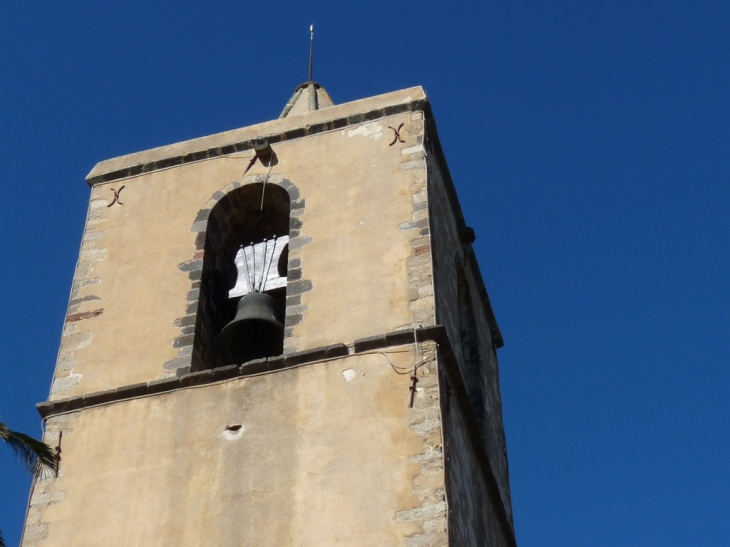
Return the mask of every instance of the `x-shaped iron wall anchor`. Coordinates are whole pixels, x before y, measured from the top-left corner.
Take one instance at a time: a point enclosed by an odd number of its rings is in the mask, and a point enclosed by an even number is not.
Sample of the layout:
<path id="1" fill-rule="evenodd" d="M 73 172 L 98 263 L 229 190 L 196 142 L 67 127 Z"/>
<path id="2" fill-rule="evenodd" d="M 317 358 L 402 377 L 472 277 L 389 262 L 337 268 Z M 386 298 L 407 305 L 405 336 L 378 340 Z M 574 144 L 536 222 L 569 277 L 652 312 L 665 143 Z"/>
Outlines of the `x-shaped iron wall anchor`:
<path id="1" fill-rule="evenodd" d="M 391 126 L 387 126 L 394 131 L 394 136 L 392 142 L 388 146 L 392 146 L 397 142 L 405 143 L 406 141 L 401 138 L 400 131 L 403 127 L 405 123 L 401 123 L 398 127 L 397 129 Z"/>
<path id="2" fill-rule="evenodd" d="M 118 205 L 123 205 L 123 204 L 120 200 L 120 195 L 121 191 L 126 187 L 123 184 L 118 191 L 113 188 L 110 188 L 114 195 L 114 199 L 112 201 L 107 207 L 110 207 L 116 203 L 120 204 Z"/>

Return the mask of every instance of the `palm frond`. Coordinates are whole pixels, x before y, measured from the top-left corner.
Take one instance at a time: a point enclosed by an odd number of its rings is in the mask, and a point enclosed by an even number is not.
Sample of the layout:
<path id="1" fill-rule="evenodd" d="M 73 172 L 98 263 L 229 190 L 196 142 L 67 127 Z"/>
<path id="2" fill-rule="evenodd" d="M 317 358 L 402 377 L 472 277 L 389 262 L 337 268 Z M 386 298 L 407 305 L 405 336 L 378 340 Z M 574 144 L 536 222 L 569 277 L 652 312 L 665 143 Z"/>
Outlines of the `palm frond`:
<path id="1" fill-rule="evenodd" d="M 25 434 L 10 430 L 5 424 L 0 422 L 0 440 L 5 441 L 17 458 L 26 468 L 28 472 L 33 474 L 40 473 L 44 470 L 57 471 L 58 465 L 57 455 L 52 448 L 45 443 L 35 439 Z"/>
<path id="2" fill-rule="evenodd" d="M 5 541 L 4 540 L 2 536 L 2 534 L 0 531 L 0 547 L 6 547 Z"/>

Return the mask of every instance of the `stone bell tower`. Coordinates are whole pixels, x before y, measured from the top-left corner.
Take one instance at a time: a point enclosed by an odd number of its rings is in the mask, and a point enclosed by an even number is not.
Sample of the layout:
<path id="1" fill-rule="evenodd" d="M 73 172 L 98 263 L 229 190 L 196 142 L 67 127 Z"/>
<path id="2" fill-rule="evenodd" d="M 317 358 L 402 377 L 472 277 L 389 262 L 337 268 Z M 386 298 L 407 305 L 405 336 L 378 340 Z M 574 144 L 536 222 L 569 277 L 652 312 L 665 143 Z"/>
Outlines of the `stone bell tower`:
<path id="1" fill-rule="evenodd" d="M 515 546 L 496 354 L 502 342 L 472 247 L 474 232 L 465 224 L 438 138 L 428 99 L 420 86 L 336 106 L 319 84 L 309 82 L 299 87 L 277 120 L 103 161 L 86 177 L 91 189 L 88 215 L 49 400 L 37 406 L 47 424 L 45 441 L 61 450 L 60 474 L 35 482 L 21 546 L 267 547 L 386 546 Z"/>

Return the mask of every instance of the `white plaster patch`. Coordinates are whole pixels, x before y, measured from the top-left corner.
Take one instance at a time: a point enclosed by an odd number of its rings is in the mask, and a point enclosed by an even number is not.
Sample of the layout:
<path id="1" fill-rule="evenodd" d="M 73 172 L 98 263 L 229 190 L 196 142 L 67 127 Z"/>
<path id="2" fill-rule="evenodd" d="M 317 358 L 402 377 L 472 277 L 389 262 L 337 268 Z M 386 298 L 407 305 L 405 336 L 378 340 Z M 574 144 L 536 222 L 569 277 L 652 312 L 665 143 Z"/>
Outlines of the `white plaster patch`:
<path id="1" fill-rule="evenodd" d="M 357 376 L 356 372 L 352 369 L 347 369 L 343 371 L 342 370 L 342 374 L 345 380 L 345 381 L 350 382 Z"/>
<path id="2" fill-rule="evenodd" d="M 364 124 L 355 129 L 347 131 L 347 137 L 359 136 L 363 136 L 372 138 L 376 140 L 382 137 L 383 126 L 378 123 L 373 122 Z"/>
<path id="3" fill-rule="evenodd" d="M 223 432 L 223 436 L 228 440 L 234 440 L 240 438 L 243 434 L 245 428 L 244 428 L 242 424 L 230 424 L 232 425 L 227 425 Z"/>

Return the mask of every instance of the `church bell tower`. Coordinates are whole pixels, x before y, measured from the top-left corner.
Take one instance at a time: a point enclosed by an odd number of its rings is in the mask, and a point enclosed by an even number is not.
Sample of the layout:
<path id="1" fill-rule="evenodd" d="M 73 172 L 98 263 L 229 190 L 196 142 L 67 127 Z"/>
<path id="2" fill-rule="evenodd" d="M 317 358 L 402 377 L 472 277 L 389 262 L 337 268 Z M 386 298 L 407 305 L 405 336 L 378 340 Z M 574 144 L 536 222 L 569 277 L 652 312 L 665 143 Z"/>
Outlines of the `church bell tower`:
<path id="1" fill-rule="evenodd" d="M 496 354 L 503 343 L 472 248 L 474 233 L 465 223 L 439 142 L 429 100 L 420 86 L 335 106 L 321 85 L 309 81 L 299 87 L 276 120 L 99 162 L 86 178 L 91 190 L 88 213 L 50 396 L 37 407 L 46 422 L 45 441 L 61 450 L 60 473 L 35 481 L 21 547 L 73 546 L 216 547 L 357 547 L 515 546 Z"/>

